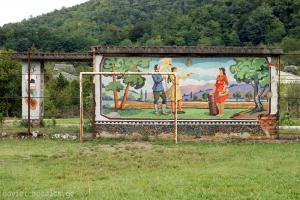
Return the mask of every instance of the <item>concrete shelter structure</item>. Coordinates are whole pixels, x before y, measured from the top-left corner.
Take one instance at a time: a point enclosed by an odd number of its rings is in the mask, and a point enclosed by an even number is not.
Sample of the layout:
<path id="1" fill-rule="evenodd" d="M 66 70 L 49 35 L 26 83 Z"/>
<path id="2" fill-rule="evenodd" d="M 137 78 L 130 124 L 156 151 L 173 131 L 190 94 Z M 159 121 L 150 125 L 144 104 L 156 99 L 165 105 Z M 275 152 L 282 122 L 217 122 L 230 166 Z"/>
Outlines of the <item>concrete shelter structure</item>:
<path id="1" fill-rule="evenodd" d="M 43 103 L 44 89 L 44 72 L 43 68 L 44 62 L 51 61 L 76 61 L 88 62 L 93 63 L 93 72 L 102 72 L 107 61 L 122 59 L 126 62 L 130 59 L 146 59 L 149 61 L 148 66 L 150 70 L 152 64 L 166 58 L 170 60 L 174 63 L 181 59 L 187 59 L 189 65 L 195 68 L 205 61 L 213 62 L 211 61 L 223 62 L 224 59 L 229 62 L 238 61 L 245 62 L 252 59 L 259 61 L 265 60 L 265 66 L 264 70 L 268 72 L 268 86 L 263 101 L 266 111 L 249 118 L 243 117 L 232 117 L 224 119 L 208 118 L 200 116 L 197 118 L 186 118 L 178 119 L 178 133 L 211 135 L 219 132 L 228 133 L 249 133 L 270 138 L 278 138 L 278 119 L 279 77 L 280 57 L 283 53 L 282 49 L 272 48 L 221 47 L 206 47 L 170 46 L 144 47 L 94 46 L 89 53 L 76 53 L 72 54 L 62 53 L 34 53 L 30 55 L 30 59 L 28 59 L 28 54 L 13 54 L 13 58 L 22 62 L 22 115 L 23 119 L 28 119 L 28 103 L 31 109 L 30 116 L 31 120 L 41 120 L 43 117 Z M 103 87 L 103 78 L 99 75 L 94 75 L 94 97 L 93 124 L 96 130 L 100 132 L 106 131 L 109 132 L 130 133 L 134 132 L 147 133 L 162 133 L 169 132 L 172 128 L 172 124 L 171 120 L 158 118 L 114 117 L 107 117 L 105 109 L 110 104 L 104 105 L 103 95 L 105 95 Z M 224 106 L 228 109 L 235 109 L 234 103 L 229 102 Z M 149 104 L 142 102 L 136 102 L 136 105 L 141 105 L 145 107 Z M 193 104 L 203 106 L 205 101 L 201 102 L 196 102 Z M 232 79 L 238 75 L 232 74 Z M 129 103 L 124 106 L 129 108 Z M 147 81 L 143 87 L 147 87 Z M 123 114 L 124 111 L 117 111 Z M 231 65 L 238 66 L 238 64 L 232 64 Z M 28 74 L 30 74 L 30 78 L 28 80 Z M 30 92 L 30 98 L 27 97 Z M 254 105 L 254 102 L 248 104 Z"/>

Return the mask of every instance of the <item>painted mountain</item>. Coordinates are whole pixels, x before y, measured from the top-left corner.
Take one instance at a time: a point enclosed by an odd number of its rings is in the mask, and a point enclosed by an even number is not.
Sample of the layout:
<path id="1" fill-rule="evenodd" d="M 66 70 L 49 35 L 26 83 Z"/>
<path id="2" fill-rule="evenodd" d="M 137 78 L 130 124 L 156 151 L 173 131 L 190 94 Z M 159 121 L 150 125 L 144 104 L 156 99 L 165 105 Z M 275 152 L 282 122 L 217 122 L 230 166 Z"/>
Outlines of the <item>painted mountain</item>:
<path id="1" fill-rule="evenodd" d="M 188 85 L 181 87 L 183 94 L 183 100 L 186 101 L 206 101 L 206 99 L 202 96 L 206 93 L 211 93 L 213 90 L 214 84 L 206 84 L 202 86 L 196 85 Z M 253 101 L 251 97 L 250 99 L 245 97 L 248 92 L 252 93 L 253 96 L 253 88 L 251 85 L 247 84 L 237 84 L 233 82 L 229 82 L 229 98 L 227 101 Z M 262 97 L 262 101 L 266 101 L 267 92 L 270 90 L 267 88 L 264 93 Z M 239 92 L 241 96 L 239 99 L 234 98 L 233 95 L 235 92 Z"/>

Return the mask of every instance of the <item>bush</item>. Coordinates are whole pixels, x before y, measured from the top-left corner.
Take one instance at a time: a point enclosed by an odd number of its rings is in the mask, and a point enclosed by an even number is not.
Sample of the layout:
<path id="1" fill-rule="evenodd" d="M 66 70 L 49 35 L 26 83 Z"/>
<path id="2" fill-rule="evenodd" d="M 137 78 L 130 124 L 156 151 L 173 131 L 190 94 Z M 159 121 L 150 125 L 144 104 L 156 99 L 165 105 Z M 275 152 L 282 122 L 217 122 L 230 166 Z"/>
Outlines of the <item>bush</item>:
<path id="1" fill-rule="evenodd" d="M 141 137 L 142 141 L 150 141 L 150 139 L 149 134 L 145 133 L 147 134 L 142 134 L 142 139 Z"/>
<path id="2" fill-rule="evenodd" d="M 42 118 L 42 121 L 41 119 L 39 123 L 40 127 L 45 127 L 45 122 Z"/>
<path id="3" fill-rule="evenodd" d="M 295 123 L 292 118 L 291 114 L 288 112 L 284 113 L 284 114 L 280 119 L 280 124 L 282 125 L 286 125 L 291 126 L 295 124 Z"/>
<path id="4" fill-rule="evenodd" d="M 56 127 L 56 118 L 54 116 L 52 119 L 52 126 L 55 127 Z"/>
<path id="5" fill-rule="evenodd" d="M 4 122 L 4 118 L 3 113 L 0 113 L 0 125 L 2 126 Z"/>
<path id="6" fill-rule="evenodd" d="M 28 126 L 28 121 L 26 120 L 21 120 L 20 122 L 20 126 L 23 127 L 27 128 Z"/>
<path id="7" fill-rule="evenodd" d="M 88 132 L 92 132 L 93 130 L 92 121 L 90 118 L 86 120 L 84 120 L 84 131 Z"/>

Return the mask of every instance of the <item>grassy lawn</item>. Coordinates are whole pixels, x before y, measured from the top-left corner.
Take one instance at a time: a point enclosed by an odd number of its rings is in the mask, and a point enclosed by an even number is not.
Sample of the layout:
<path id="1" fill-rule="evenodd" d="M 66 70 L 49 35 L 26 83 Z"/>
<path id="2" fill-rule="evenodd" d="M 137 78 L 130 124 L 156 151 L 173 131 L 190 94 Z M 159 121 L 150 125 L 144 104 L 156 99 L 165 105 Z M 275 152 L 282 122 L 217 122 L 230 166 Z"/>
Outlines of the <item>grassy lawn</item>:
<path id="1" fill-rule="evenodd" d="M 76 141 L 44 140 L 0 140 L 0 199 L 66 199 L 70 196 L 70 199 L 300 199 L 300 194 L 299 186 L 300 182 L 300 144 L 270 144 L 248 143 L 181 143 L 176 146 L 166 141 L 158 141 L 151 143 L 131 142 L 103 139 L 102 140 L 88 141 L 81 145 Z"/>
<path id="2" fill-rule="evenodd" d="M 247 109 L 225 109 L 223 117 L 220 117 L 209 115 L 209 111 L 208 109 L 194 108 L 187 108 L 183 110 L 187 113 L 183 114 L 179 114 L 178 117 L 180 119 L 228 119 L 233 115 L 242 111 L 249 110 Z M 121 119 L 122 118 L 138 118 L 159 119 L 172 119 L 173 115 L 172 114 L 168 115 L 164 115 L 156 116 L 153 111 L 153 109 L 140 109 L 126 108 L 128 109 L 116 111 L 120 114 Z M 104 113 L 104 114 L 108 114 L 111 112 L 115 112 L 114 110 L 106 109 L 105 108 Z M 172 112 L 169 109 L 168 112 Z"/>
<path id="3" fill-rule="evenodd" d="M 40 127 L 36 126 L 31 130 L 33 131 L 39 131 L 42 133 L 46 134 L 50 134 L 63 133 L 70 133 L 74 134 L 75 133 L 79 133 L 79 118 L 67 118 L 63 119 L 55 119 L 55 125 L 53 124 L 53 120 L 51 119 L 44 119 L 44 127 Z M 0 132 L 13 133 L 27 132 L 27 128 L 23 125 L 21 125 L 21 120 L 16 118 L 15 119 L 11 118 L 12 119 L 6 119 L 3 124 L 0 128 Z"/>
<path id="4" fill-rule="evenodd" d="M 75 125 L 79 126 L 79 121 L 80 123 L 79 117 L 75 118 L 66 118 L 56 119 L 57 126 L 58 125 Z M 52 119 L 45 119 L 45 121 L 47 124 L 51 124 L 52 123 Z"/>

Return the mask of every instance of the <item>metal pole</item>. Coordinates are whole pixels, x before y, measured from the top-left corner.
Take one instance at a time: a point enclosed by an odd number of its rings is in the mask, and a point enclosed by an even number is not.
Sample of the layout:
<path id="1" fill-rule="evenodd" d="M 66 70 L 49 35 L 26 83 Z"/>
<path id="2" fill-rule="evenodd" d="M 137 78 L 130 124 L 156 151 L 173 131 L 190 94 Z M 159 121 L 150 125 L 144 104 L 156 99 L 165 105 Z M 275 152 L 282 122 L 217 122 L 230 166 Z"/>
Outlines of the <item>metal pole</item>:
<path id="1" fill-rule="evenodd" d="M 280 114 L 281 106 L 280 108 L 281 92 L 281 82 L 280 80 L 281 76 L 280 78 L 281 72 L 281 57 L 279 54 L 277 62 L 278 64 L 278 74 L 279 72 L 278 77 L 278 92 L 277 90 L 278 94 L 277 101 L 278 106 L 277 110 L 278 108 L 277 115 L 277 123 L 276 121 L 277 125 L 276 123 L 277 128 L 276 126 L 277 136 L 279 140 L 279 122 Z"/>
<path id="2" fill-rule="evenodd" d="M 177 144 L 177 138 L 178 140 L 177 133 L 177 127 L 178 129 L 177 124 L 177 77 L 175 73 L 174 78 L 174 97 L 175 103 L 174 107 L 175 105 L 174 121 L 174 133 L 173 138 L 174 140 L 174 144 Z"/>
<path id="3" fill-rule="evenodd" d="M 95 129 L 96 131 L 95 124 L 95 116 L 96 112 L 95 110 L 96 106 L 95 97 L 95 82 L 96 78 L 95 74 L 92 78 L 93 82 L 92 80 L 93 85 L 92 83 L 92 87 L 93 93 L 92 91 L 93 99 L 90 101 L 92 101 L 91 106 L 92 122 L 92 138 L 95 139 L 96 137 L 96 133 Z M 96 72 L 96 51 L 94 47 L 93 49 L 93 63 L 92 61 L 93 68 L 93 72 Z"/>
<path id="4" fill-rule="evenodd" d="M 82 75 L 80 72 L 80 143 L 83 143 L 83 93 L 82 88 L 83 90 L 82 86 L 83 88 L 82 83 Z"/>
<path id="5" fill-rule="evenodd" d="M 30 111 L 31 98 L 30 91 L 30 87 L 31 71 L 30 73 L 31 69 L 31 54 L 29 50 L 28 52 L 28 77 L 27 81 L 28 81 L 27 85 L 28 97 L 28 118 L 27 116 L 28 120 L 28 135 L 30 135 L 31 131 L 31 125 L 30 114 L 31 116 Z"/>
<path id="6" fill-rule="evenodd" d="M 153 74 L 162 75 L 176 75 L 176 72 L 81 72 L 82 75 L 155 75 Z"/>

